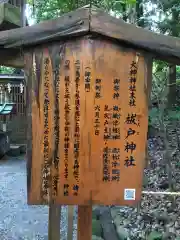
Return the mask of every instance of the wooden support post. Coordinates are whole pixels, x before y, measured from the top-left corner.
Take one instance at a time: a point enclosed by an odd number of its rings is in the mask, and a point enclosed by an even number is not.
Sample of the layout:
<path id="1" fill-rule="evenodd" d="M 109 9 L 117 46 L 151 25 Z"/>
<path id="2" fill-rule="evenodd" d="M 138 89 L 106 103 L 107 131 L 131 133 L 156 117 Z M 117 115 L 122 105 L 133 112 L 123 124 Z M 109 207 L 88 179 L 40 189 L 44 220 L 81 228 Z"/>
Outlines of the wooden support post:
<path id="1" fill-rule="evenodd" d="M 5 124 L 4 122 L 2 128 L 3 132 L 6 132 L 7 130 L 6 122 Z"/>
<path id="2" fill-rule="evenodd" d="M 6 115 L 4 115 L 3 118 L 3 125 L 2 126 L 3 130 L 2 128 L 3 132 L 5 132 L 7 131 L 7 126 Z"/>
<path id="3" fill-rule="evenodd" d="M 50 204 L 49 209 L 49 218 L 48 235 L 48 240 L 60 240 L 60 227 L 61 211 L 61 207 L 54 204 Z"/>
<path id="4" fill-rule="evenodd" d="M 78 232 L 77 234 L 78 238 L 76 239 L 81 240 L 91 240 L 92 238 L 92 206 L 78 206 Z"/>
<path id="5" fill-rule="evenodd" d="M 67 236 L 67 240 L 73 240 L 73 220 L 74 210 L 74 206 L 68 206 L 68 229 Z"/>

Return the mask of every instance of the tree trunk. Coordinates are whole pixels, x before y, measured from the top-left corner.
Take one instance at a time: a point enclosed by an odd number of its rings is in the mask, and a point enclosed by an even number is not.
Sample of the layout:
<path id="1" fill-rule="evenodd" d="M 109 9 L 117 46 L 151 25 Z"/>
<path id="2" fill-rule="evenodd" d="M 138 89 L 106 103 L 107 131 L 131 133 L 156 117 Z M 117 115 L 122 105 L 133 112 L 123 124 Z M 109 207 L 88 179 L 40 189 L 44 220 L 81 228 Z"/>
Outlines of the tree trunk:
<path id="1" fill-rule="evenodd" d="M 125 22 L 127 22 L 127 3 L 123 3 L 122 6 L 122 10 L 123 14 L 122 12 L 123 16 L 124 17 L 122 17 Z"/>
<path id="2" fill-rule="evenodd" d="M 169 64 L 169 86 L 168 103 L 168 107 L 171 108 L 175 103 L 176 105 L 176 66 L 177 65 Z M 179 23 L 178 24 L 179 15 L 179 11 L 175 10 L 177 9 L 172 9 L 172 21 L 171 32 L 172 36 L 177 37 L 179 36 L 178 28 L 177 27 Z"/>
<path id="3" fill-rule="evenodd" d="M 174 105 L 176 104 L 176 65 L 170 64 L 169 65 L 169 87 L 168 102 L 168 108 L 170 108 Z"/>
<path id="4" fill-rule="evenodd" d="M 21 13 L 21 27 L 25 27 L 26 25 L 26 17 L 25 13 L 26 7 L 26 0 L 21 0 L 21 7 L 20 5 Z"/>
<path id="5" fill-rule="evenodd" d="M 145 26 L 143 15 L 144 15 L 143 2 L 143 0 L 136 0 L 136 10 L 137 24 L 138 26 L 143 27 Z"/>

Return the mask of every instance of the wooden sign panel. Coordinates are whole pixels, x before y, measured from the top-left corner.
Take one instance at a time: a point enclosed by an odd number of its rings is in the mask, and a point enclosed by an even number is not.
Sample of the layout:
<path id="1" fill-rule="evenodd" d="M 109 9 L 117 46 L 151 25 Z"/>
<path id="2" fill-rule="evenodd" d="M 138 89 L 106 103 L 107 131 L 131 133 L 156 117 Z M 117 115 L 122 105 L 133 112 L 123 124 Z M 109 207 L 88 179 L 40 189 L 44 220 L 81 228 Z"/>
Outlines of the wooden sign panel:
<path id="1" fill-rule="evenodd" d="M 148 123 L 147 86 L 147 66 L 144 57 L 131 50 L 124 49 L 103 40 L 80 39 L 73 42 L 61 43 L 48 47 L 42 47 L 26 54 L 26 71 L 28 83 L 28 119 L 29 123 L 28 146 L 28 203 L 33 204 L 46 204 L 51 201 L 61 204 L 70 205 L 87 205 L 91 204 L 116 205 L 132 205 L 138 202 L 141 196 L 141 189 L 145 155 L 146 141 Z"/>

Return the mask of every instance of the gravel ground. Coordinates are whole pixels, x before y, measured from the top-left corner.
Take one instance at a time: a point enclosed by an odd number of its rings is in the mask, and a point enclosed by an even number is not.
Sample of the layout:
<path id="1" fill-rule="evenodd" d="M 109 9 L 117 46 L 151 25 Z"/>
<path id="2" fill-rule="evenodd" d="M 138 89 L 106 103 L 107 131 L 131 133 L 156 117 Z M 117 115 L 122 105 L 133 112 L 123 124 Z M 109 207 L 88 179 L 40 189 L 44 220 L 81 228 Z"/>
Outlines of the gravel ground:
<path id="1" fill-rule="evenodd" d="M 27 195 L 26 186 L 26 162 L 23 157 L 20 158 L 13 158 L 6 160 L 1 160 L 0 163 L 0 240 L 44 240 L 48 239 L 48 207 L 40 206 L 28 206 L 26 200 Z M 62 206 L 61 225 L 61 239 L 64 240 L 66 239 L 67 224 L 67 208 Z"/>

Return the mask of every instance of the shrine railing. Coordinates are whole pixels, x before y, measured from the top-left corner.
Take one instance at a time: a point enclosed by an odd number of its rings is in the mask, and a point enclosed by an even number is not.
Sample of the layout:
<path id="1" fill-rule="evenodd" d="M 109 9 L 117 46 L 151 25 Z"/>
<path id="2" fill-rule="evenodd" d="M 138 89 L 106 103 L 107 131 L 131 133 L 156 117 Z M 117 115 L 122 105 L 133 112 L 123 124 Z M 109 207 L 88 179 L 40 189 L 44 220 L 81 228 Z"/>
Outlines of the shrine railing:
<path id="1" fill-rule="evenodd" d="M 14 112 L 8 116 L 7 115 L 6 121 L 7 125 L 7 129 L 11 134 L 11 138 L 12 142 L 17 143 L 24 143 L 24 142 L 26 138 L 26 128 L 27 130 L 26 121 L 26 117 L 25 104 L 26 95 L 24 86 L 23 81 L 23 76 L 22 79 L 17 82 L 13 83 L 9 78 L 8 84 L 7 82 L 0 82 L 0 104 L 7 103 L 14 103 L 15 105 L 15 112 Z M 0 126 L 2 129 L 3 117 L 3 116 L 0 116 Z"/>

